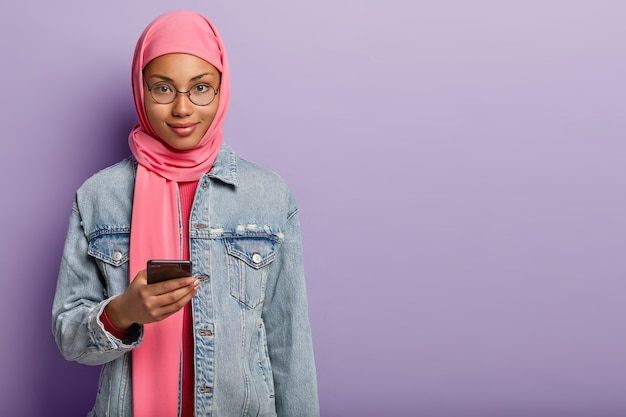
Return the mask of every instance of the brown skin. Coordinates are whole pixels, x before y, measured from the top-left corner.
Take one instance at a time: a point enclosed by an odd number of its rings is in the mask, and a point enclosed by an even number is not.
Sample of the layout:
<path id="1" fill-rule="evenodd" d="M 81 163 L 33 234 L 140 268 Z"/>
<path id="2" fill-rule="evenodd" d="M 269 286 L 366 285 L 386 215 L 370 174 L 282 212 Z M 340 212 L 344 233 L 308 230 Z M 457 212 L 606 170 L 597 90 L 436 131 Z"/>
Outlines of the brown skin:
<path id="1" fill-rule="evenodd" d="M 146 87 L 144 93 L 144 104 L 148 121 L 160 139 L 170 147 L 176 150 L 186 150 L 194 148 L 198 145 L 210 126 L 217 112 L 219 101 L 219 93 L 209 105 L 205 106 L 194 105 L 185 94 L 179 94 L 171 104 L 160 104 L 155 102 Z M 180 91 L 187 91 L 199 84 L 206 84 L 217 90 L 220 84 L 220 73 L 214 66 L 203 60 L 192 55 L 175 53 L 161 56 L 154 59 L 146 65 L 143 72 L 146 81 L 151 87 L 162 81 L 173 81 L 174 87 Z M 188 135 L 173 128 L 181 125 L 188 126 L 193 126 L 193 133 Z"/>
<path id="2" fill-rule="evenodd" d="M 152 284 L 147 284 L 146 270 L 142 270 L 137 275 L 125 292 L 111 300 L 105 309 L 108 319 L 115 328 L 126 331 L 133 323 L 145 324 L 160 321 L 175 313 L 185 306 L 197 293 L 200 282 L 199 278 L 187 277 L 179 278 Z"/>

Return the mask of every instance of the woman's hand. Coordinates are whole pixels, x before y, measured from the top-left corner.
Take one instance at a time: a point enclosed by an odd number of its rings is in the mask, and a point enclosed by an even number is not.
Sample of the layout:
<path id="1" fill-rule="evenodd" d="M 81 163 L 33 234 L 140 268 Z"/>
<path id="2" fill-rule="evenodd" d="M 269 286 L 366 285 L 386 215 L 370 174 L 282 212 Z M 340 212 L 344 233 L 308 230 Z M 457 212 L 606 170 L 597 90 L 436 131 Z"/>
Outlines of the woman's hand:
<path id="1" fill-rule="evenodd" d="M 177 278 L 152 284 L 147 284 L 146 270 L 141 270 L 131 282 L 126 291 L 112 300 L 105 308 L 107 316 L 112 325 L 121 330 L 126 330 L 134 323 L 145 324 L 160 321 L 175 313 L 185 306 L 198 291 L 200 280 L 192 277 Z"/>

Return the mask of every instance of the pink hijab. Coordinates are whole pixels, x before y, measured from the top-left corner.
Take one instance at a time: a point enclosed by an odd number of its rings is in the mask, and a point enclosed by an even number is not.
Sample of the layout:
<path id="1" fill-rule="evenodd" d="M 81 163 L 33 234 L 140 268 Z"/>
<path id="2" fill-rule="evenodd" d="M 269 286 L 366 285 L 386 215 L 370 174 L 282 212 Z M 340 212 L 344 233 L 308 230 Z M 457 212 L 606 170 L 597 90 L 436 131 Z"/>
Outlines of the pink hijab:
<path id="1" fill-rule="evenodd" d="M 161 15 L 146 28 L 137 43 L 132 64 L 132 85 L 134 100 L 139 122 L 132 130 L 129 136 L 129 146 L 139 164 L 135 184 L 132 216 L 130 248 L 130 274 L 131 280 L 140 270 L 145 269 L 148 259 L 181 259 L 182 253 L 177 182 L 198 181 L 203 174 L 210 172 L 222 142 L 222 125 L 230 98 L 229 69 L 222 39 L 211 23 L 200 14 L 189 11 L 176 11 Z M 141 71 L 153 59 L 169 53 L 182 53 L 194 55 L 208 62 L 221 72 L 221 80 L 217 113 L 211 125 L 197 147 L 186 151 L 175 151 L 160 141 L 148 121 L 144 106 L 144 85 Z M 145 325 L 143 341 L 132 353 L 133 411 L 135 417 L 176 416 L 178 411 L 183 319 L 182 310 L 162 321 Z"/>

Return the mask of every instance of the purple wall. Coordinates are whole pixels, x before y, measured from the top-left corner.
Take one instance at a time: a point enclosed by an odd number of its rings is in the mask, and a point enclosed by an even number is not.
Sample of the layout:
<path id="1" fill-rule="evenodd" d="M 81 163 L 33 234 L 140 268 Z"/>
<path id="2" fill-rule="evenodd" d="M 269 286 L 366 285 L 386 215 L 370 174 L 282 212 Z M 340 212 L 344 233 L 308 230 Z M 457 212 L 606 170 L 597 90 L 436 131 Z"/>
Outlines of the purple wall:
<path id="1" fill-rule="evenodd" d="M 364 1 L 350 0 L 217 2 L 181 0 L 83 2 L 36 0 L 3 4 L 0 19 L 3 151 L 0 155 L 2 258 L 0 317 L 4 319 L 0 361 L 0 416 L 85 415 L 95 398 L 98 369 L 65 362 L 57 351 L 50 330 L 50 308 L 74 190 L 90 174 L 127 155 L 126 134 L 135 120 L 130 91 L 130 63 L 135 41 L 146 24 L 159 13 L 175 8 L 195 8 L 213 20 L 225 39 L 232 67 L 232 100 L 225 137 L 241 155 L 278 171 L 290 184 L 301 206 L 310 306 L 319 375 L 321 406 L 324 417 L 424 416 L 429 417 L 613 417 L 626 415 L 625 313 L 626 179 L 626 3 L 620 0 L 532 0 Z"/>

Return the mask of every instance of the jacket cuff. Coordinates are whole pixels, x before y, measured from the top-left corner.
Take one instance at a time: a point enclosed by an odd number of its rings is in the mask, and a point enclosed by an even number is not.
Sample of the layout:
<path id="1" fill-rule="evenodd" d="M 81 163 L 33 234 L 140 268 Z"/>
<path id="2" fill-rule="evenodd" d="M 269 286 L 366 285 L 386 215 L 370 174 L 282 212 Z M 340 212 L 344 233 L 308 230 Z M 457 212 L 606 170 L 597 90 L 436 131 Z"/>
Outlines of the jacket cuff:
<path id="1" fill-rule="evenodd" d="M 112 298 L 101 303 L 94 318 L 95 324 L 91 329 L 93 341 L 98 345 L 105 346 L 109 349 L 129 349 L 137 347 L 141 341 L 143 334 L 143 326 L 139 324 L 135 323 L 128 329 L 124 331 L 118 329 L 113 326 L 108 319 L 104 310 Z"/>

